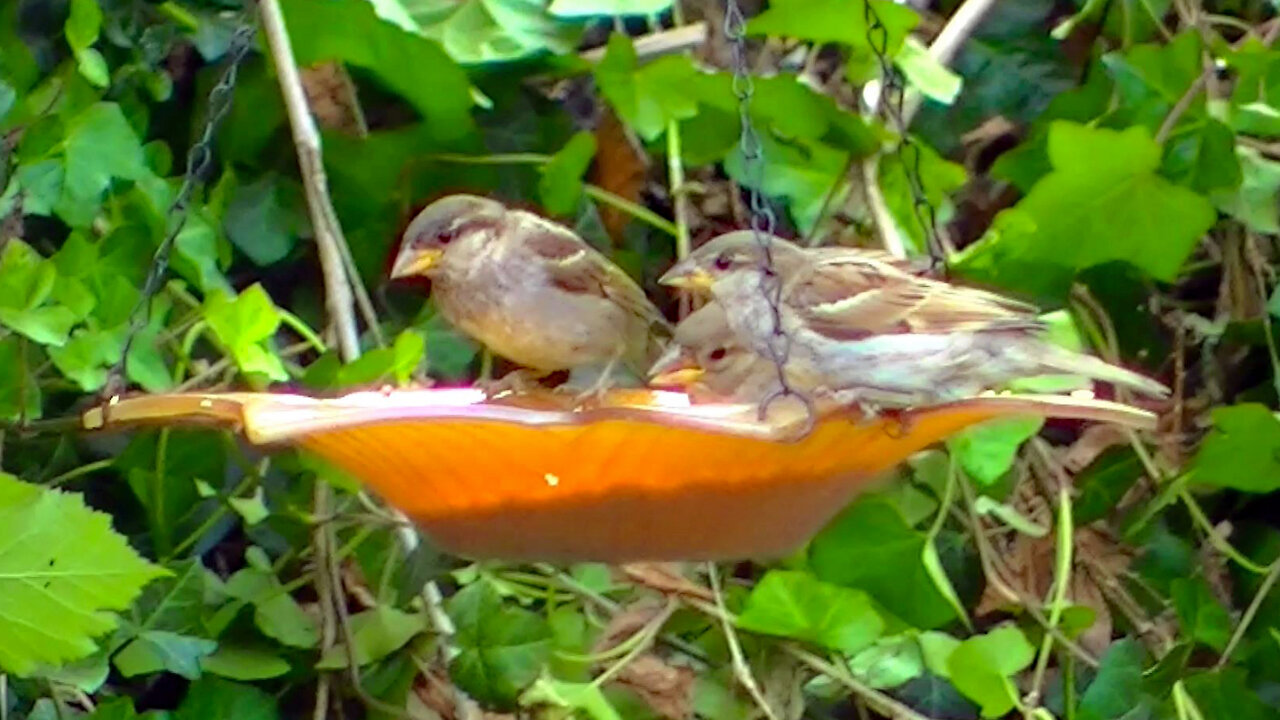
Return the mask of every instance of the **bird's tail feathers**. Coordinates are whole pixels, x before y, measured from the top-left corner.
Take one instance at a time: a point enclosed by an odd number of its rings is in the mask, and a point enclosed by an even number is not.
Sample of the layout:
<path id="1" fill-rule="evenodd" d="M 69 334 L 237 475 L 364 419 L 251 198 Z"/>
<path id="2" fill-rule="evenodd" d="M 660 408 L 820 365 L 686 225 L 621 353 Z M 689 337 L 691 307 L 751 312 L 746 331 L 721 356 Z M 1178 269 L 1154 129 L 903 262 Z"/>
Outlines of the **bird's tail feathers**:
<path id="1" fill-rule="evenodd" d="M 1167 398 L 1172 391 L 1164 384 L 1138 373 L 1106 362 L 1096 357 L 1051 345 L 1051 351 L 1040 359 L 1043 366 L 1057 372 L 1086 376 L 1093 379 L 1128 388 L 1146 395 L 1158 398 Z"/>

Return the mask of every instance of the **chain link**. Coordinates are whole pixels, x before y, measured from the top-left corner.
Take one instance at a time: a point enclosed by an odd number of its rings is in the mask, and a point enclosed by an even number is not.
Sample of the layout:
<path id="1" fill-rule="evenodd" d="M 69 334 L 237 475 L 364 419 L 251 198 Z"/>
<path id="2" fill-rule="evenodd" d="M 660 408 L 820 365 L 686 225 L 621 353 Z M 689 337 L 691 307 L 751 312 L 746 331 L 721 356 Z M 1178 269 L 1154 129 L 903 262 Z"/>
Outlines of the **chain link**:
<path id="1" fill-rule="evenodd" d="M 763 192 L 764 174 L 764 148 L 751 117 L 751 104 L 754 94 L 754 85 L 747 57 L 745 19 L 737 0 L 727 0 L 726 12 L 723 29 L 732 49 L 732 90 L 739 103 L 740 127 L 739 151 L 743 159 L 744 185 L 748 192 L 751 230 L 754 240 L 761 250 L 763 260 L 760 266 L 760 290 L 768 303 L 772 328 L 765 347 L 778 376 L 779 390 L 761 401 L 758 413 L 762 420 L 773 401 L 789 396 L 799 398 L 805 404 L 810 424 L 813 419 L 813 407 L 810 399 L 795 391 L 787 380 L 786 369 L 792 348 L 792 337 L 784 330 L 782 316 L 782 279 L 774 269 L 772 243 L 776 227 L 776 216 Z"/>
<path id="2" fill-rule="evenodd" d="M 200 137 L 189 149 L 186 159 L 186 169 L 182 183 L 166 214 L 167 234 L 156 250 L 141 292 L 141 297 L 131 312 L 122 356 L 111 371 L 103 394 L 111 396 L 127 385 L 127 366 L 129 352 L 137 335 L 150 319 L 151 305 L 168 269 L 171 253 L 177 238 L 186 222 L 191 198 L 213 159 L 214 137 L 219 126 L 231 108 L 238 71 L 253 46 L 257 26 L 252 22 L 247 22 L 236 29 L 231 38 L 227 53 L 229 61 L 222 75 L 208 95 L 206 120 Z"/>
<path id="3" fill-rule="evenodd" d="M 870 0 L 863 0 L 867 40 L 881 71 L 880 109 L 884 111 L 898 135 L 895 151 L 907 180 L 912 199 L 912 213 L 926 235 L 926 248 L 930 255 L 934 269 L 942 268 L 945 272 L 944 253 L 937 228 L 936 212 L 923 186 L 921 168 L 923 152 L 910 136 L 904 115 L 905 87 L 904 78 L 894 65 L 888 53 L 889 30 Z M 909 151 L 912 155 L 911 161 L 906 157 Z"/>

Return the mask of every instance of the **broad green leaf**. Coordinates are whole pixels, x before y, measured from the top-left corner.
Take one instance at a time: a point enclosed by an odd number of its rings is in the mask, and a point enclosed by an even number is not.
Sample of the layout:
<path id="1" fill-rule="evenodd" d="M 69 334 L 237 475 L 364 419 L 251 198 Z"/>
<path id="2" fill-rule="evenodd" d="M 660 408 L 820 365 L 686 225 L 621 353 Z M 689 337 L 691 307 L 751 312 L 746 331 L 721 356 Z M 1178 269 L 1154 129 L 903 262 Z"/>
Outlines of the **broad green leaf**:
<path id="1" fill-rule="evenodd" d="M 768 195 L 782 197 L 787 200 L 792 217 L 801 233 L 807 232 L 818 220 L 826 197 L 831 193 L 839 194 L 841 190 L 835 184 L 848 185 L 842 174 L 850 154 L 818 142 L 799 140 L 785 144 L 765 135 L 761 138 L 765 162 L 763 191 Z M 725 162 L 725 169 L 735 181 L 749 186 L 749 177 L 739 148 L 735 148 Z"/>
<path id="2" fill-rule="evenodd" d="M 97 41 L 102 23 L 103 15 L 97 0 L 71 0 L 69 13 L 64 27 L 66 40 L 75 51 L 87 48 Z"/>
<path id="3" fill-rule="evenodd" d="M 1140 460 L 1132 448 L 1114 448 L 1105 452 L 1093 463 L 1075 476 L 1075 483 L 1079 491 L 1073 507 L 1073 514 L 1077 522 L 1083 526 L 1102 518 L 1112 511 L 1137 480 L 1145 474 Z"/>
<path id="4" fill-rule="evenodd" d="M 667 11 L 673 6 L 673 0 L 552 0 L 547 12 L 553 15 L 563 17 L 587 17 L 601 15 L 616 16 L 635 15 L 654 16 Z"/>
<path id="5" fill-rule="evenodd" d="M 1256 493 L 1266 493 L 1280 488 L 1280 421 L 1262 404 L 1247 403 L 1238 405 L 1213 408 L 1213 429 L 1204 440 L 1190 464 L 1194 482 Z"/>
<path id="6" fill-rule="evenodd" d="M 551 650 L 551 631 L 543 618 L 527 610 L 505 605 L 500 595 L 488 582 L 478 581 L 468 585 L 447 601 L 446 609 L 457 627 L 456 641 L 460 652 L 450 663 L 450 675 L 456 683 L 473 697 L 484 702 L 508 706 L 514 703 L 522 690 L 535 681 Z"/>
<path id="7" fill-rule="evenodd" d="M 1038 432 L 1043 425 L 1043 418 L 1033 417 L 1023 417 L 990 421 L 968 428 L 947 441 L 948 448 L 955 456 L 960 465 L 973 480 L 983 486 L 991 486 L 1012 467 L 1019 447 Z"/>
<path id="8" fill-rule="evenodd" d="M 204 308 L 205 319 L 219 340 L 230 352 L 244 373 L 261 373 L 271 379 L 280 380 L 287 379 L 288 375 L 278 357 L 264 349 L 263 343 L 273 336 L 281 321 L 277 308 L 260 284 L 256 284 L 241 292 L 236 298 L 232 299 L 220 292 L 213 293 L 206 300 Z"/>
<path id="9" fill-rule="evenodd" d="M 72 380 L 85 392 L 92 392 L 101 388 L 106 382 L 109 371 L 123 356 L 126 327 L 110 331 L 81 329 L 76 331 L 68 342 L 59 347 L 55 346 L 47 349 L 51 360 L 63 375 Z"/>
<path id="10" fill-rule="evenodd" d="M 290 672 L 290 664 L 272 651 L 245 646 L 223 644 L 213 653 L 200 659 L 200 667 L 204 672 L 232 680 L 250 681 L 274 678 Z"/>
<path id="11" fill-rule="evenodd" d="M 380 606 L 354 615 L 350 619 L 354 645 L 354 658 L 358 667 L 380 660 L 404 646 L 415 636 L 428 630 L 430 625 L 424 613 L 409 614 L 388 606 Z M 316 665 L 316 669 L 337 669 L 348 667 L 349 653 L 344 642 L 325 651 L 321 659 Z"/>
<path id="12" fill-rule="evenodd" d="M 902 634 L 891 637 L 882 638 L 850 659 L 849 668 L 852 673 L 873 688 L 888 689 L 897 687 L 921 675 L 925 669 L 921 649 L 916 637 L 910 634 Z"/>
<path id="13" fill-rule="evenodd" d="M 908 526 L 899 511 L 885 497 L 867 496 L 856 502 L 829 524 L 811 543 L 809 553 L 812 570 L 820 580 L 866 591 L 883 607 L 890 608 L 905 621 L 919 628 L 935 628 L 957 617 L 948 600 L 940 593 L 923 562 L 926 535 Z"/>
<path id="14" fill-rule="evenodd" d="M 1131 638 L 1125 638 L 1113 644 L 1102 657 L 1098 673 L 1080 698 L 1077 717 L 1081 720 L 1114 720 L 1121 717 L 1136 704 L 1139 698 L 1142 679 L 1144 651 L 1139 643 Z"/>
<path id="15" fill-rule="evenodd" d="M 61 197 L 65 171 L 62 163 L 57 160 L 44 160 L 18 166 L 14 176 L 23 193 L 23 210 L 29 214 L 47 216 L 52 214 Z"/>
<path id="16" fill-rule="evenodd" d="M 951 104 L 959 94 L 963 83 L 962 77 L 949 69 L 930 54 L 925 46 L 913 37 L 907 36 L 894 60 L 909 82 L 927 97 L 945 105 Z"/>
<path id="17" fill-rule="evenodd" d="M 1280 136 L 1280 115 L 1276 109 L 1280 99 L 1280 55 L 1257 38 L 1249 37 L 1242 40 L 1237 49 L 1224 53 L 1223 58 L 1237 73 L 1228 108 L 1229 121 L 1234 130 L 1251 135 L 1266 137 Z"/>
<path id="18" fill-rule="evenodd" d="M 830 649 L 852 654 L 866 647 L 880 635 L 884 628 L 884 622 L 873 608 L 870 598 L 864 592 L 823 582 L 805 572 L 771 570 L 767 573 L 752 591 L 741 614 L 737 618 L 737 626 L 750 631 L 808 641 Z"/>
<path id="19" fill-rule="evenodd" d="M 549 51 L 561 55 L 570 54 L 576 46 L 580 33 L 579 26 L 556 19 L 542 0 L 404 0 L 408 13 L 421 29 L 422 34 L 439 42 L 454 60 L 464 65 L 515 60 Z"/>
<path id="20" fill-rule="evenodd" d="M 66 343 L 77 314 L 56 302 L 52 296 L 57 280 L 57 272 L 54 264 L 43 258 L 25 242 L 15 238 L 6 242 L 0 257 L 0 324 L 42 345 L 59 346 Z"/>
<path id="21" fill-rule="evenodd" d="M 1242 176 L 1238 187 L 1219 189 L 1211 196 L 1219 210 L 1232 216 L 1257 232 L 1280 235 L 1280 164 L 1261 155 L 1257 150 L 1244 146 L 1237 146 L 1235 150 Z"/>
<path id="22" fill-rule="evenodd" d="M 1204 578 L 1177 578 L 1171 584 L 1171 597 L 1183 636 L 1203 643 L 1209 647 L 1220 652 L 1225 648 L 1233 628 L 1232 618 L 1214 596 Z"/>
<path id="23" fill-rule="evenodd" d="M 549 214 L 556 216 L 568 216 L 575 213 L 583 191 L 583 177 L 591 163 L 596 151 L 595 135 L 586 131 L 579 131 L 559 150 L 543 168 L 539 184 L 539 192 L 543 206 Z"/>
<path id="24" fill-rule="evenodd" d="M 79 495 L 39 488 L 0 474 L 0 634 L 7 639 L 0 646 L 0 666 L 9 672 L 25 676 L 42 663 L 54 664 L 87 656 L 98 649 L 93 639 L 117 627 L 117 618 L 109 611 L 126 609 L 147 582 L 167 572 L 138 556 L 123 537 L 112 531 L 109 515 L 88 509 Z"/>
<path id="25" fill-rule="evenodd" d="M 310 226 L 300 184 L 276 173 L 266 173 L 249 183 L 235 188 L 223 219 L 223 226 L 230 241 L 253 262 L 260 266 L 270 265 L 286 258 L 299 239 L 310 235 Z"/>
<path id="26" fill-rule="evenodd" d="M 42 415 L 41 393 L 39 384 L 33 373 L 34 367 L 31 361 L 26 357 L 24 340 L 16 336 L 11 335 L 0 340 L 0 377 L 6 378 L 8 382 L 0 383 L 0 419 L 11 421 L 21 418 L 38 419 Z"/>
<path id="27" fill-rule="evenodd" d="M 250 497 L 231 497 L 227 499 L 228 503 L 242 519 L 247 526 L 256 525 L 270 516 L 270 510 L 266 507 L 264 489 L 259 485 Z"/>
<path id="28" fill-rule="evenodd" d="M 464 377 L 469 367 L 480 351 L 479 345 L 473 340 L 459 331 L 450 324 L 437 312 L 432 312 L 425 321 L 416 325 L 425 337 L 427 367 L 433 376 L 454 380 Z"/>
<path id="29" fill-rule="evenodd" d="M 611 705 L 597 684 L 568 682 L 541 676 L 520 698 L 520 705 L 527 706 L 547 705 L 579 711 L 592 720 L 622 720 L 623 716 Z"/>
<path id="30" fill-rule="evenodd" d="M 1187 127 L 1168 139 L 1162 170 L 1164 176 L 1199 193 L 1210 194 L 1219 191 L 1232 191 L 1242 184 L 1242 167 L 1237 158 L 1236 136 L 1228 126 L 1214 119 L 1206 119 L 1197 125 Z"/>
<path id="31" fill-rule="evenodd" d="M 140 717 L 135 711 L 132 700 L 127 697 L 114 697 L 99 703 L 92 714 L 87 716 L 87 720 L 135 720 Z"/>
<path id="32" fill-rule="evenodd" d="M 1154 134 L 1174 107 L 1202 73 L 1200 34 L 1194 30 L 1186 30 L 1167 43 L 1151 43 L 1134 46 L 1123 52 L 1109 53 L 1102 58 L 1103 64 L 1114 79 L 1119 101 L 1118 113 L 1120 121 L 1126 124 L 1141 124 Z M 1182 117 L 1181 124 L 1198 123 L 1204 118 L 1205 102 L 1203 93 L 1191 98 L 1191 103 Z"/>
<path id="33" fill-rule="evenodd" d="M 879 179 L 885 200 L 898 226 L 905 231 L 917 250 L 923 253 L 927 251 L 925 229 L 928 218 L 922 208 L 918 217 L 915 207 L 915 197 L 907 171 L 920 182 L 925 198 L 935 210 L 936 224 L 944 224 L 952 211 L 949 196 L 964 185 L 968 178 L 963 166 L 944 159 L 933 150 L 916 141 L 898 153 L 883 156 L 879 164 Z"/>
<path id="34" fill-rule="evenodd" d="M 314 648 L 319 642 L 319 630 L 314 619 L 304 611 L 294 598 L 286 592 L 278 579 L 270 572 L 254 567 L 248 567 L 238 571 L 227 580 L 226 589 L 228 594 L 253 606 L 255 624 L 263 634 L 287 646 L 302 648 Z"/>
<path id="35" fill-rule="evenodd" d="M 609 39 L 605 56 L 594 70 L 595 79 L 601 93 L 619 115 L 646 140 L 654 140 L 665 132 L 670 122 L 692 118 L 698 113 L 701 88 L 705 88 L 707 79 L 714 81 L 714 76 L 696 69 L 686 57 L 674 55 L 663 57 L 640 67 L 630 38 L 615 32 Z"/>
<path id="36" fill-rule="evenodd" d="M 470 84 L 465 74 L 449 57 L 436 41 L 407 31 L 380 18 L 370 3 L 360 0 L 283 0 L 282 4 L 298 63 L 303 67 L 319 61 L 337 60 L 366 69 L 403 97 L 424 117 L 424 128 L 439 140 L 454 141 L 471 136 L 476 128 L 469 112 L 473 103 Z"/>
<path id="37" fill-rule="evenodd" d="M 189 635 L 203 635 L 205 620 L 211 608 L 227 599 L 221 580 L 197 559 L 166 565 L 171 574 L 149 584 L 133 604 L 130 615 L 131 624 L 139 629 L 160 630 Z"/>
<path id="38" fill-rule="evenodd" d="M 199 213 L 190 213 L 174 242 L 174 250 L 171 261 L 175 270 L 190 280 L 203 292 L 229 292 L 231 288 L 221 269 L 219 239 L 214 226 Z"/>
<path id="39" fill-rule="evenodd" d="M 206 675 L 191 684 L 184 699 L 170 717 L 174 720 L 279 720 L 281 716 L 276 699 L 270 694 L 253 686 Z"/>
<path id="40" fill-rule="evenodd" d="M 1076 271 L 1113 260 L 1129 262 L 1158 280 L 1172 281 L 1204 232 L 1215 222 L 1215 211 L 1205 198 L 1157 176 L 1161 150 L 1142 127 L 1132 127 L 1122 131 L 1090 128 L 1067 122 L 1054 122 L 1049 135 L 1049 156 L 1053 167 L 1014 208 L 1002 211 L 985 237 L 959 254 L 956 264 L 960 272 L 1033 293 L 1063 293 Z"/>
<path id="41" fill-rule="evenodd" d="M 1260 699 L 1257 691 L 1248 685 L 1246 672 L 1241 668 L 1228 667 L 1220 670 L 1198 672 L 1186 678 L 1184 686 L 1195 702 L 1205 720 L 1228 718 L 1232 720 L 1262 720 L 1275 717 L 1275 710 Z"/>
<path id="42" fill-rule="evenodd" d="M 941 677 L 949 677 L 949 660 L 951 655 L 960 644 L 961 640 L 945 633 L 936 631 L 926 631 L 919 634 L 918 640 L 921 651 L 921 656 L 925 666 L 930 672 Z"/>
<path id="43" fill-rule="evenodd" d="M 54 211 L 72 227 L 87 227 L 99 210 L 103 195 L 113 179 L 138 180 L 149 174 L 140 140 L 117 104 L 104 102 L 92 105 L 69 121 L 62 151 L 64 166 L 62 193 Z"/>
<path id="44" fill-rule="evenodd" d="M 217 649 L 218 643 L 211 640 L 158 630 L 147 630 L 136 637 L 115 655 L 112 662 L 126 678 L 163 671 L 171 672 L 187 679 L 195 679 L 201 676 L 201 660 Z"/>
<path id="45" fill-rule="evenodd" d="M 823 43 L 839 43 L 849 48 L 848 77 L 856 83 L 867 80 L 875 58 L 868 36 L 868 11 L 864 3 L 870 2 L 872 10 L 886 30 L 885 46 L 881 49 L 888 58 L 896 56 L 906 35 L 918 23 L 919 17 L 908 7 L 885 0 L 783 0 L 769 4 L 768 8 L 747 22 L 746 30 L 750 34 L 787 37 Z"/>
<path id="46" fill-rule="evenodd" d="M 981 705 L 983 718 L 1000 718 L 1015 706 L 1019 692 L 1011 680 L 1011 676 L 1029 666 L 1034 658 L 1034 649 L 1016 626 L 1005 625 L 985 634 L 964 639 L 948 658 L 949 678 L 963 694 Z"/>
<path id="47" fill-rule="evenodd" d="M 76 688 L 88 694 L 97 693 L 105 684 L 110 673 L 110 665 L 108 653 L 104 650 L 77 661 L 65 664 L 55 668 L 47 668 L 36 675 L 49 681 Z"/>

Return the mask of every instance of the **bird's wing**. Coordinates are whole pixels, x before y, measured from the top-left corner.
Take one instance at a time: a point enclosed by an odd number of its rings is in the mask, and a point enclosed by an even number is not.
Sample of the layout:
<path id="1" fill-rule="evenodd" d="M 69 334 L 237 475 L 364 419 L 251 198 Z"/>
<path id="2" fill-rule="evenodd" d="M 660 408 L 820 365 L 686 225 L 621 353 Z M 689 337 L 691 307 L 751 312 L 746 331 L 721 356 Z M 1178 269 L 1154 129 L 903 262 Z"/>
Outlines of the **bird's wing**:
<path id="1" fill-rule="evenodd" d="M 517 211 L 523 243 L 533 254 L 550 281 L 566 292 L 597 296 L 614 302 L 636 316 L 664 328 L 669 328 L 667 321 L 649 300 L 640 286 L 626 273 L 570 230 L 531 213 Z"/>
<path id="2" fill-rule="evenodd" d="M 798 310 L 813 330 L 841 339 L 854 339 L 873 334 L 913 332 L 974 332 L 987 330 L 1036 329 L 1041 327 L 1034 307 L 993 293 L 921 277 L 873 255 L 859 252 L 823 256 L 790 283 L 786 292 L 789 304 Z"/>

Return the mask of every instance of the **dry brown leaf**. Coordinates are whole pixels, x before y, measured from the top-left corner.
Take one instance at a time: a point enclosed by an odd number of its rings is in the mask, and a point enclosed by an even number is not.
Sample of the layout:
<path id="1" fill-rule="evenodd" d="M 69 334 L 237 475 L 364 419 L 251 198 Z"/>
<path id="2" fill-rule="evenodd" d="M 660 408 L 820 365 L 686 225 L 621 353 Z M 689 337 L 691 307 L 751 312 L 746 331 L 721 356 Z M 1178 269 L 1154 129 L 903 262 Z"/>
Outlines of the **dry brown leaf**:
<path id="1" fill-rule="evenodd" d="M 599 653 L 610 649 L 634 635 L 661 614 L 667 611 L 667 602 L 660 598 L 653 597 L 639 600 L 615 613 L 596 641 L 593 651 Z"/>
<path id="2" fill-rule="evenodd" d="M 1098 456 L 1111 447 L 1128 444 L 1128 435 L 1124 430 L 1114 425 L 1106 424 L 1095 424 L 1087 427 L 1073 444 L 1060 453 L 1059 461 L 1068 472 L 1076 473 L 1089 466 Z"/>
<path id="3" fill-rule="evenodd" d="M 336 62 L 322 62 L 300 70 L 301 80 L 309 105 L 318 125 L 321 129 L 340 132 L 361 137 L 368 132 L 352 80 L 343 66 Z"/>
<path id="4" fill-rule="evenodd" d="M 592 183 L 633 203 L 640 203 L 649 167 L 649 158 L 630 129 L 624 125 L 610 107 L 604 105 L 601 109 L 595 132 L 597 151 L 589 176 Z M 623 231 L 630 219 L 628 215 L 611 206 L 599 205 L 599 212 L 602 223 L 615 244 L 621 242 Z"/>
<path id="5" fill-rule="evenodd" d="M 690 668 L 673 666 L 652 653 L 646 653 L 635 658 L 622 669 L 613 682 L 617 685 L 628 688 L 642 698 L 653 711 L 670 720 L 683 720 L 692 716 L 693 686 L 696 676 Z"/>
<path id="6" fill-rule="evenodd" d="M 665 594 L 693 597 L 713 602 L 714 597 L 709 589 L 687 579 L 681 572 L 681 565 L 677 563 L 631 563 L 619 567 L 628 579 L 637 584 L 656 590 Z"/>

